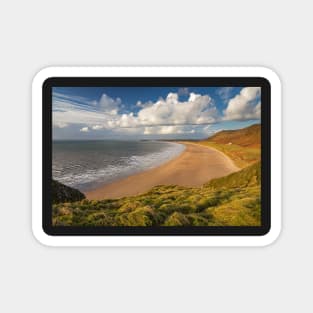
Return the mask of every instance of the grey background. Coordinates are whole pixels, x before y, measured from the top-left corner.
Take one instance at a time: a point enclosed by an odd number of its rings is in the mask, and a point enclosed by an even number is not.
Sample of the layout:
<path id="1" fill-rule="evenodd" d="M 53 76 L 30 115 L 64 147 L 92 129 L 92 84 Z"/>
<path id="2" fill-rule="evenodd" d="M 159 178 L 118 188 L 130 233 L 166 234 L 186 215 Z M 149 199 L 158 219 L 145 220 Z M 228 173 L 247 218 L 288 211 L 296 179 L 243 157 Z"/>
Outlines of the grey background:
<path id="1" fill-rule="evenodd" d="M 273 312 L 312 311 L 311 291 L 312 271 L 312 228 L 313 210 L 311 198 L 312 156 L 311 142 L 312 124 L 312 23 L 310 1 L 178 1 L 70 1 L 2 1 L 0 5 L 0 63 L 1 97 L 0 132 L 1 146 L 0 179 L 1 201 L 0 312 L 208 312 Z M 31 233 L 31 80 L 38 70 L 49 65 L 263 65 L 273 68 L 283 81 L 284 187 L 283 233 L 275 244 L 265 248 L 213 248 L 199 249 L 175 248 L 162 249 L 46 248 L 35 241 Z"/>

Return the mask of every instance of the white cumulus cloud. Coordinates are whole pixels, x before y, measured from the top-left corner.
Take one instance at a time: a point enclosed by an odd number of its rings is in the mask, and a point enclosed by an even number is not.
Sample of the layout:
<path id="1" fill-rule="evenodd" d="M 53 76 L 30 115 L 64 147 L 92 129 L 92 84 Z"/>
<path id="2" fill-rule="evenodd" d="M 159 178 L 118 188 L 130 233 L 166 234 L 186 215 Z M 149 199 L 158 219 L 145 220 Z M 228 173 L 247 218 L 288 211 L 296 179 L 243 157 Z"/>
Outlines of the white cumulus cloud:
<path id="1" fill-rule="evenodd" d="M 143 134 L 148 135 L 161 134 L 159 135 L 178 134 L 194 134 L 196 130 L 189 126 L 150 126 L 144 128 Z"/>
<path id="2" fill-rule="evenodd" d="M 101 125 L 95 125 L 91 127 L 93 128 L 91 129 L 96 130 L 103 129 L 103 126 Z"/>
<path id="3" fill-rule="evenodd" d="M 182 102 L 179 101 L 177 93 L 169 93 L 166 99 L 160 99 L 151 105 L 142 109 L 138 112 L 137 123 L 144 126 L 176 124 L 190 124 L 213 123 L 218 120 L 218 112 L 211 98 L 207 95 L 202 95 L 191 93 L 190 94 L 188 101 Z"/>
<path id="4" fill-rule="evenodd" d="M 80 129 L 80 132 L 89 132 L 89 128 L 88 127 L 84 127 Z"/>
<path id="5" fill-rule="evenodd" d="M 57 128 L 64 128 L 68 126 L 68 124 L 64 122 L 60 121 L 54 121 L 53 119 L 53 126 Z"/>
<path id="6" fill-rule="evenodd" d="M 246 87 L 241 89 L 240 93 L 233 98 L 229 100 L 227 108 L 224 111 L 224 120 L 241 120 L 256 119 L 260 119 L 261 115 L 261 106 L 260 99 L 261 87 Z"/>
<path id="7" fill-rule="evenodd" d="M 103 93 L 98 103 L 97 104 L 99 107 L 101 111 L 114 115 L 116 115 L 118 112 L 119 106 L 120 106 L 122 102 L 120 98 L 118 98 L 114 99 Z"/>

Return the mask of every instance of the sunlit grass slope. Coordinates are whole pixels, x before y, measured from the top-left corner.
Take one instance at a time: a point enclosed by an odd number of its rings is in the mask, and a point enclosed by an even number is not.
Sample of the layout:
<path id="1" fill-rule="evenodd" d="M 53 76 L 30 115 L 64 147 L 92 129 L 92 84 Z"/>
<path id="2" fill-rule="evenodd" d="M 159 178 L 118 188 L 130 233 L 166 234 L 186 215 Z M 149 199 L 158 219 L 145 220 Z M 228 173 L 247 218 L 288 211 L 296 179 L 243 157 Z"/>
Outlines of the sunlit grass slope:
<path id="1" fill-rule="evenodd" d="M 196 143 L 211 147 L 221 151 L 230 157 L 238 167 L 243 168 L 259 161 L 261 157 L 261 124 L 256 124 L 246 128 L 237 130 L 221 131 L 206 140 L 203 140 Z"/>
<path id="2" fill-rule="evenodd" d="M 159 186 L 155 187 L 145 194 L 120 199 L 98 200 L 83 200 L 78 202 L 58 204 L 53 205 L 53 225 L 90 226 L 244 226 L 253 226 L 260 225 L 260 161 L 237 172 L 222 178 L 215 179 L 199 188 L 189 188 L 177 186 Z"/>

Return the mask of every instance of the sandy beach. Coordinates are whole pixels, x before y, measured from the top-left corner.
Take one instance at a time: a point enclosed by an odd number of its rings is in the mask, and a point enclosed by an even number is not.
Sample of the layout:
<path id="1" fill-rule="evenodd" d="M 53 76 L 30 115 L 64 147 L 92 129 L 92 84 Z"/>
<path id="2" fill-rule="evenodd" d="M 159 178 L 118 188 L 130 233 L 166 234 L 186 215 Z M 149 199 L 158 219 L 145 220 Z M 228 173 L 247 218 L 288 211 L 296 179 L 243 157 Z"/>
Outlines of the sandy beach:
<path id="1" fill-rule="evenodd" d="M 88 199 L 97 199 L 118 198 L 128 196 L 137 195 L 148 191 L 155 186 L 160 185 L 171 185 L 171 184 L 189 187 L 198 187 L 212 179 L 224 176 L 239 170 L 227 156 L 220 152 L 214 149 L 196 144 L 187 142 L 179 142 L 186 146 L 184 152 L 176 158 L 156 168 L 145 171 L 125 178 L 85 193 Z"/>

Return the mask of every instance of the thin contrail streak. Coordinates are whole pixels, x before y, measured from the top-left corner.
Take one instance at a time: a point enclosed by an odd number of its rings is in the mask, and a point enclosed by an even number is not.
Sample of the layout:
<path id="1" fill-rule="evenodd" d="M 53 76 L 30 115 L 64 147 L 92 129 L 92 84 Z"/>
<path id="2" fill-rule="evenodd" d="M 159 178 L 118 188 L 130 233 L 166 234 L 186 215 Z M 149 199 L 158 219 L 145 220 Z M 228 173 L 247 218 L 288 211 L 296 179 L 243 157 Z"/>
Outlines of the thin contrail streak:
<path id="1" fill-rule="evenodd" d="M 166 126 L 194 126 L 211 125 L 216 123 L 181 123 L 177 124 L 167 123 L 163 123 L 161 124 L 150 124 L 144 125 L 144 124 L 132 126 L 119 126 L 119 128 L 132 128 L 149 127 Z"/>

